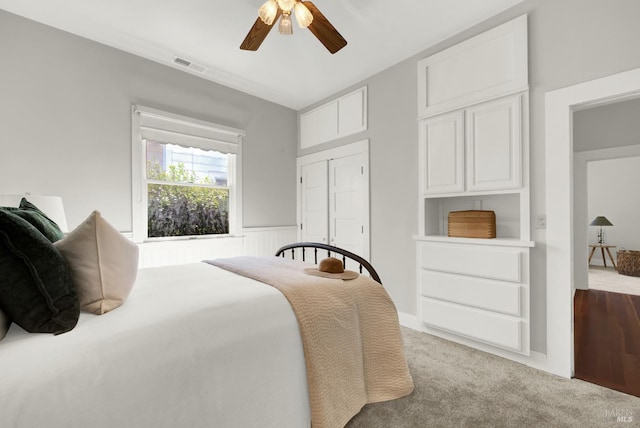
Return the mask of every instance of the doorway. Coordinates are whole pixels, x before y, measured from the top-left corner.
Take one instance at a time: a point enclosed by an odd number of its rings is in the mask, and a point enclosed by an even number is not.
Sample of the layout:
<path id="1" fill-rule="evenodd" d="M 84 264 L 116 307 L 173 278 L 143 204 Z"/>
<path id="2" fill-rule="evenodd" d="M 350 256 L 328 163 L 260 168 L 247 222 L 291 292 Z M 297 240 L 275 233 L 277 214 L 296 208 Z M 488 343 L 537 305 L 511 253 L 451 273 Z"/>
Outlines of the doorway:
<path id="1" fill-rule="evenodd" d="M 299 189 L 297 206 L 298 214 L 299 240 L 325 243 L 348 250 L 365 258 L 369 258 L 369 171 L 368 140 L 359 142 L 320 152 L 298 158 L 297 163 Z"/>
<path id="2" fill-rule="evenodd" d="M 565 377 L 571 377 L 574 373 L 574 304 L 575 285 L 574 278 L 574 263 L 583 258 L 581 251 L 574 255 L 573 206 L 573 159 L 572 114 L 577 109 L 609 103 L 618 100 L 637 98 L 640 94 L 640 68 L 546 93 L 545 113 L 546 185 L 547 226 L 546 243 L 547 289 L 547 367 L 549 371 Z"/>
<path id="3" fill-rule="evenodd" d="M 574 243 L 575 247 L 574 280 L 576 289 L 595 289 L 640 295 L 640 278 L 617 274 L 617 251 L 640 249 L 640 199 L 637 195 L 637 184 L 640 180 L 640 120 L 640 97 L 576 111 L 573 115 L 573 205 Z M 622 253 L 621 257 L 624 262 L 630 253 Z"/>
<path id="4" fill-rule="evenodd" d="M 574 265 L 576 292 L 574 303 L 575 324 L 574 331 L 575 366 L 574 374 L 576 378 L 640 397 L 640 323 L 638 316 L 640 309 L 640 278 L 625 275 L 627 263 L 620 270 L 616 264 L 618 250 L 640 248 L 640 199 L 637 195 L 637 184 L 640 180 L 640 146 L 636 137 L 640 132 L 640 99 L 633 99 L 576 111 L 573 115 L 574 212 L 574 238 L 576 258 Z M 589 247 L 589 253 L 586 264 L 580 256 Z"/>
<path id="5" fill-rule="evenodd" d="M 640 183 L 640 155 L 590 161 L 587 166 L 588 221 L 604 218 L 612 225 L 602 227 L 592 226 L 588 228 L 588 242 L 591 249 L 588 270 L 589 289 L 599 290 L 640 296 L 640 277 L 629 275 L 629 263 L 625 263 L 625 254 L 629 257 L 630 252 L 622 252 L 618 258 L 618 252 L 628 250 L 635 251 L 640 250 L 640 198 L 638 192 L 638 183 Z M 620 271 L 616 264 L 620 259 L 623 263 Z M 606 249 L 604 259 L 602 252 Z"/>

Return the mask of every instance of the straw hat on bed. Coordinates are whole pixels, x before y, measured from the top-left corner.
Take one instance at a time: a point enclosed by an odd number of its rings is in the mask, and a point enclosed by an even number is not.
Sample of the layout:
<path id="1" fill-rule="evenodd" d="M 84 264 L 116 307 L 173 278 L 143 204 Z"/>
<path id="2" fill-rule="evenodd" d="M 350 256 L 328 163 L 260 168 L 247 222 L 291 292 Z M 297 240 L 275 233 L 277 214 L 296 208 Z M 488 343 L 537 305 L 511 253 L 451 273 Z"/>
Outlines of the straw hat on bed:
<path id="1" fill-rule="evenodd" d="M 353 271 L 345 270 L 342 263 L 339 259 L 333 257 L 329 257 L 320 261 L 320 262 L 317 268 L 305 268 L 304 270 L 306 274 L 327 278 L 348 280 L 357 278 L 359 274 Z"/>

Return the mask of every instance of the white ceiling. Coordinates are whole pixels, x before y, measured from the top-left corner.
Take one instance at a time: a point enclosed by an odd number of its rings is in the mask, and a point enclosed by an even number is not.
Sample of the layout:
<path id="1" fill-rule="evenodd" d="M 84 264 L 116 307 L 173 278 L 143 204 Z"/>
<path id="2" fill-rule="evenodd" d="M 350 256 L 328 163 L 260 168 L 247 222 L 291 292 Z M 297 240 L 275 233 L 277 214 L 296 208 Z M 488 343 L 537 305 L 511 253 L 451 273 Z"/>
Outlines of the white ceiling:
<path id="1" fill-rule="evenodd" d="M 281 36 L 274 27 L 257 52 L 243 51 L 238 48 L 257 16 L 257 10 L 265 0 L 0 0 L 0 8 L 25 17 L 176 68 L 181 68 L 172 62 L 175 55 L 205 66 L 207 70 L 202 77 L 297 110 L 374 74 L 494 15 L 523 0 L 314 0 L 315 5 L 336 28 L 348 42 L 347 46 L 332 56 L 308 30 L 302 30 L 294 23 L 294 36 Z"/>

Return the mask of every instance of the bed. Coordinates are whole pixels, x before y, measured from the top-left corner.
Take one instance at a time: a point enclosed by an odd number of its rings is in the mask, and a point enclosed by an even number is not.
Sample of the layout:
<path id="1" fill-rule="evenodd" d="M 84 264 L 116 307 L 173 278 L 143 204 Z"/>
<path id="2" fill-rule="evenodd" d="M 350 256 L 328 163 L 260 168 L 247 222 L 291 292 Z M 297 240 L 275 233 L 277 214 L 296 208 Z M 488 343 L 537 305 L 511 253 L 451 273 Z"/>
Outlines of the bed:
<path id="1" fill-rule="evenodd" d="M 123 305 L 100 316 L 82 312 L 74 329 L 61 335 L 27 333 L 14 323 L 0 343 L 0 425 L 10 427 L 188 427 L 292 427 L 315 427 L 343 426 L 358 409 L 338 409 L 343 416 L 338 420 L 318 418 L 312 409 L 318 405 L 309 382 L 316 384 L 318 380 L 310 376 L 307 343 L 291 303 L 282 291 L 255 279 L 209 263 L 139 269 L 135 285 Z M 297 271 L 330 255 L 340 257 L 344 264 L 357 266 L 361 278 L 370 276 L 378 289 L 383 290 L 378 274 L 368 262 L 349 252 L 322 244 L 303 243 L 284 247 L 277 252 L 278 257 L 243 259 L 237 263 L 255 266 L 275 263 Z M 368 391 L 367 403 L 406 396 L 413 388 L 403 355 L 396 368 L 402 380 L 389 391 Z M 374 345 L 372 360 L 379 361 L 386 351 L 379 343 Z M 326 309 L 327 322 L 344 322 L 330 309 Z M 382 327 L 370 310 L 367 317 L 373 329 Z M 343 307 L 343 313 L 356 313 L 353 309 Z M 305 259 L 289 261 L 299 255 Z M 331 395 L 341 396 L 337 388 Z M 330 370 L 345 370 L 335 365 Z"/>

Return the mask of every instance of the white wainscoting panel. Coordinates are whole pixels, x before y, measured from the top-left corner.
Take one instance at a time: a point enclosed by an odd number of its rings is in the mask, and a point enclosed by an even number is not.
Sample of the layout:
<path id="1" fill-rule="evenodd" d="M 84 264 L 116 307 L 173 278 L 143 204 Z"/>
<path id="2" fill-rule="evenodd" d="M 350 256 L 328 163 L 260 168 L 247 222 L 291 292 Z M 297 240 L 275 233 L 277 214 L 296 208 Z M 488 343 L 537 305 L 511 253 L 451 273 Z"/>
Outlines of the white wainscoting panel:
<path id="1" fill-rule="evenodd" d="M 179 240 L 154 241 L 138 244 L 140 251 L 139 268 L 190 263 L 198 262 L 208 259 L 246 255 L 257 256 L 273 256 L 279 247 L 297 241 L 297 230 L 296 226 L 280 227 L 245 228 L 241 237 L 200 238 Z"/>
<path id="2" fill-rule="evenodd" d="M 292 243 L 297 242 L 297 226 L 288 226 L 284 227 L 244 228 L 244 249 L 245 255 L 260 256 L 273 256 L 280 247 Z"/>

